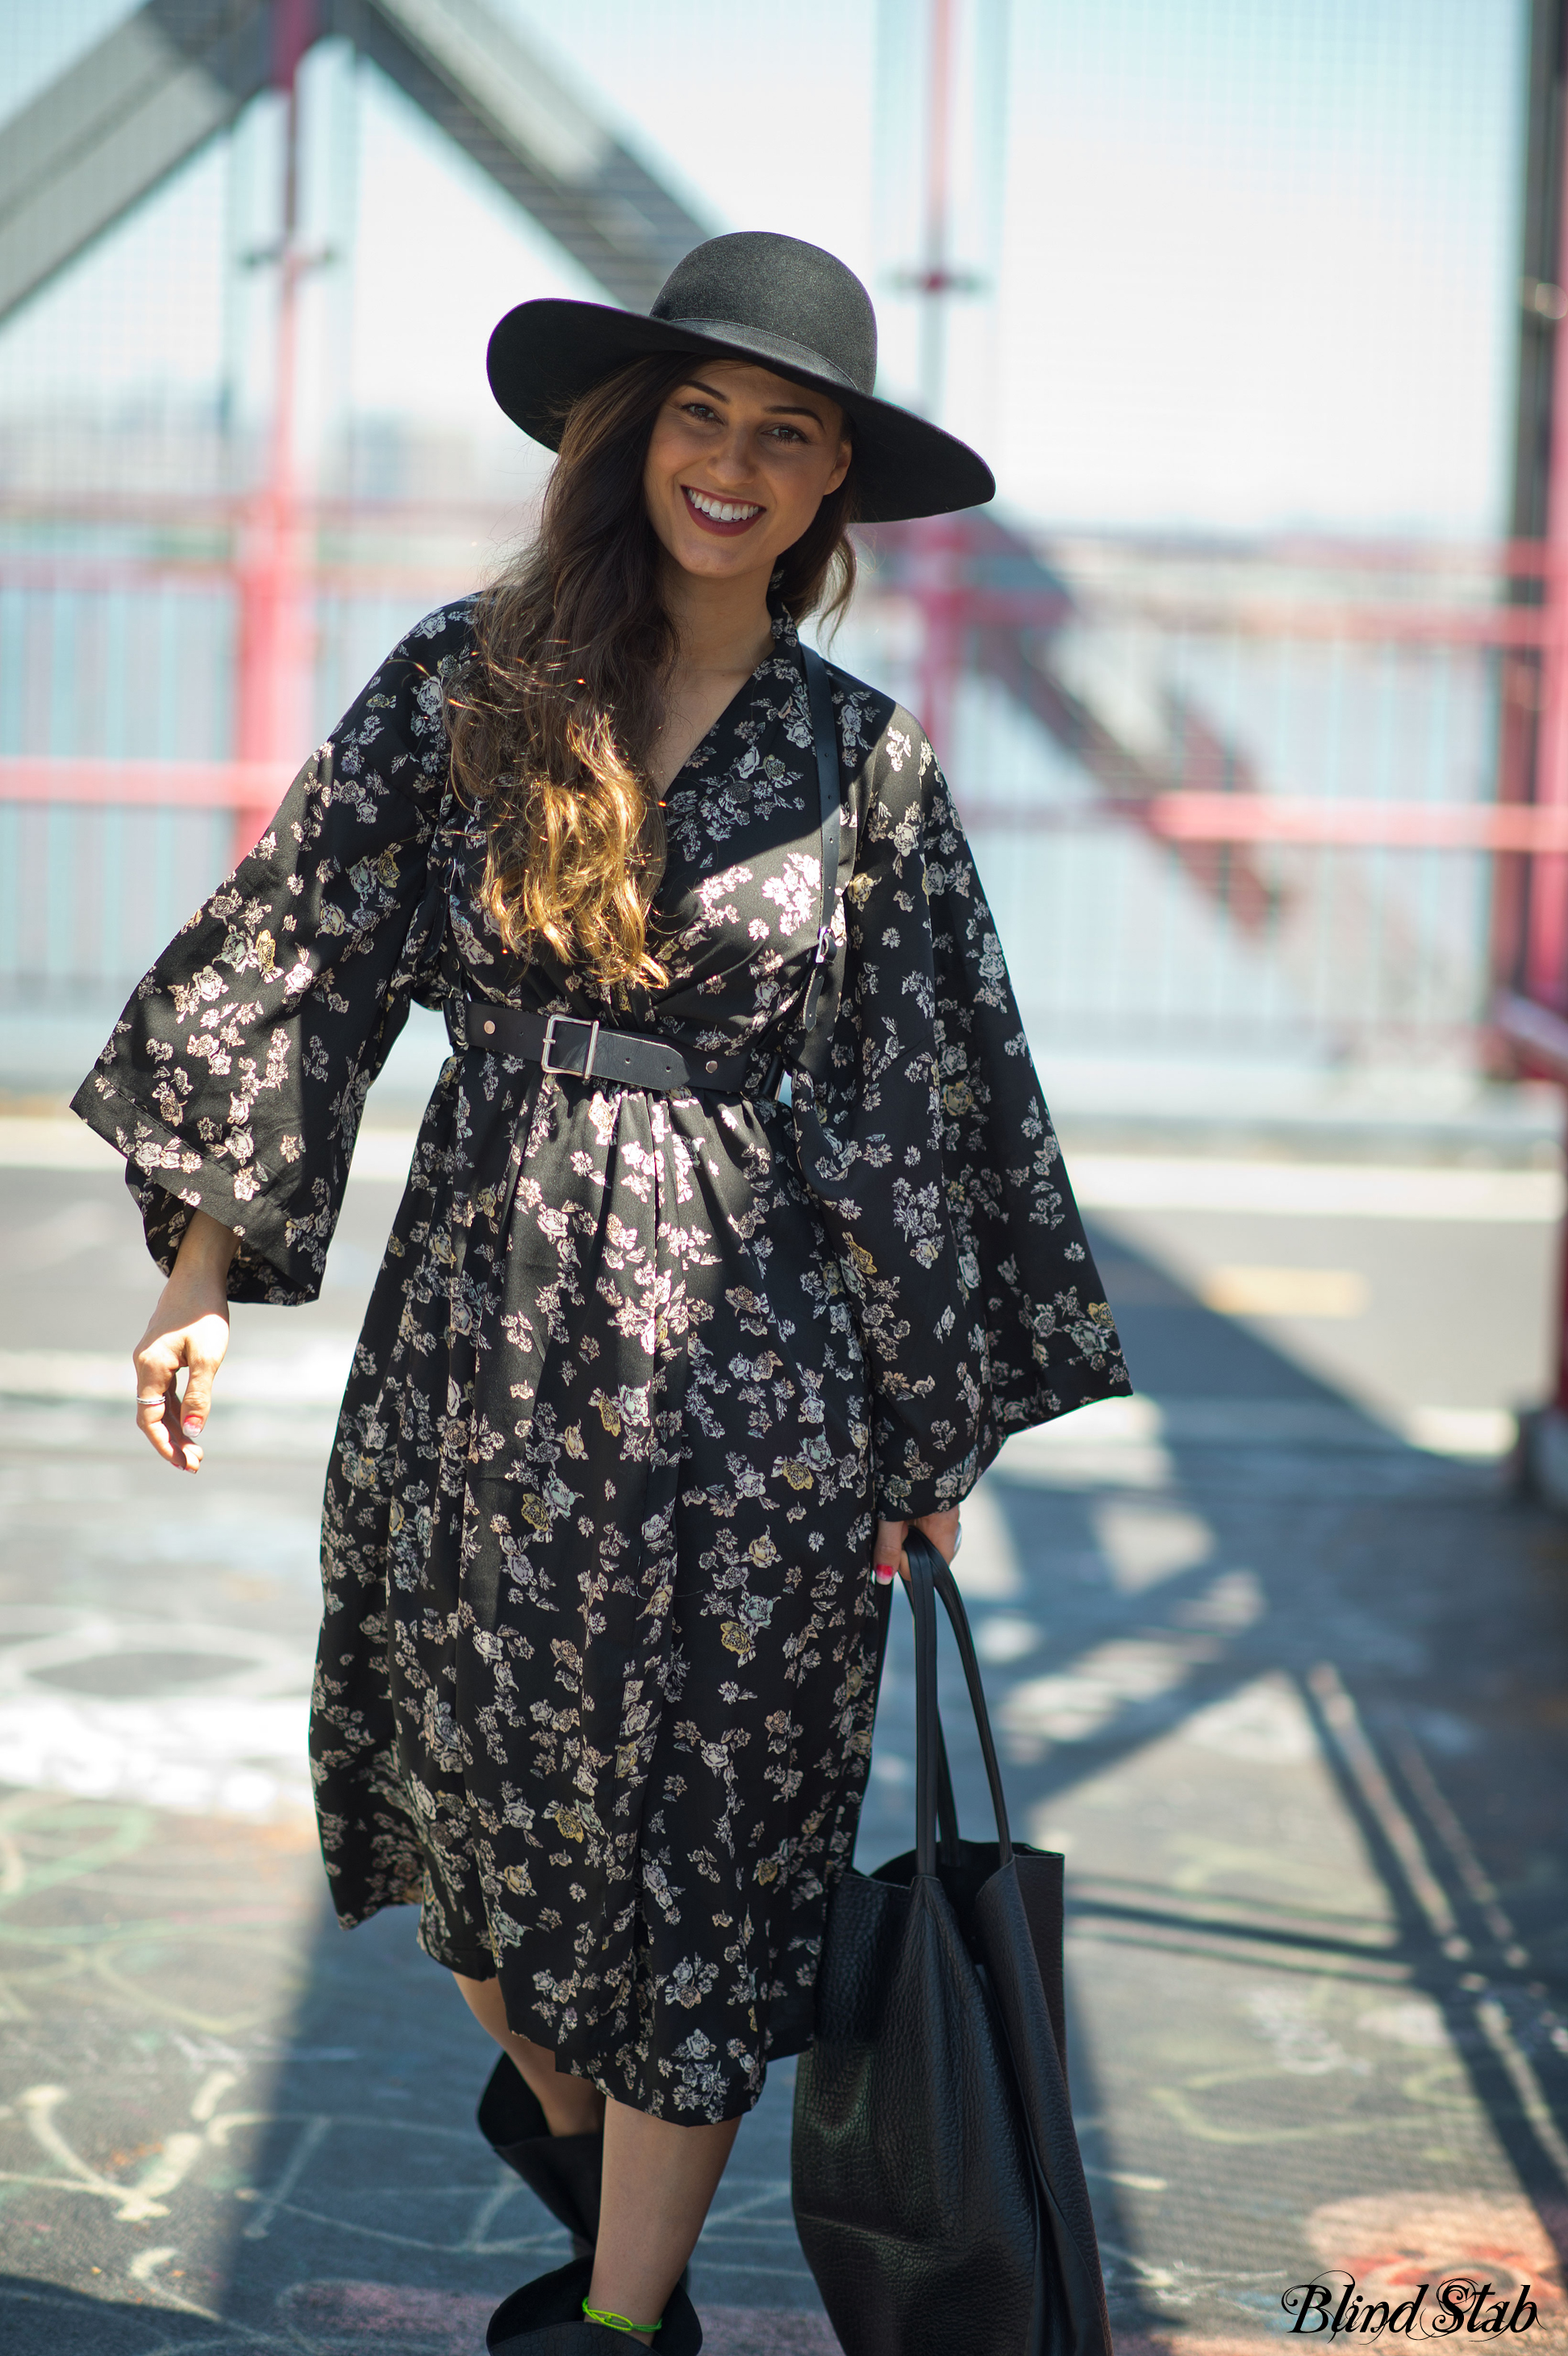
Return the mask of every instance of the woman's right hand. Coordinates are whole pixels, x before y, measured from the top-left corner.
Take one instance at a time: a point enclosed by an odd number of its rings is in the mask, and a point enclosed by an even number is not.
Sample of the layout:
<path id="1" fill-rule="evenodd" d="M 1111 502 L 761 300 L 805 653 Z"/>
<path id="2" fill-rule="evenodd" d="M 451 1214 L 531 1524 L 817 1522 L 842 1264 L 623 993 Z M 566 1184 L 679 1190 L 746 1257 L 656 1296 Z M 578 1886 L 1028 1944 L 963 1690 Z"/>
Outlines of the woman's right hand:
<path id="1" fill-rule="evenodd" d="M 165 1285 L 134 1355 L 137 1424 L 158 1454 L 177 1469 L 198 1472 L 203 1454 L 199 1440 L 210 1410 L 213 1381 L 226 1351 L 229 1335 L 228 1272 L 240 1238 L 208 1214 L 197 1211 L 182 1240 L 173 1272 Z M 177 1389 L 176 1376 L 182 1366 L 188 1376 L 183 1401 Z"/>

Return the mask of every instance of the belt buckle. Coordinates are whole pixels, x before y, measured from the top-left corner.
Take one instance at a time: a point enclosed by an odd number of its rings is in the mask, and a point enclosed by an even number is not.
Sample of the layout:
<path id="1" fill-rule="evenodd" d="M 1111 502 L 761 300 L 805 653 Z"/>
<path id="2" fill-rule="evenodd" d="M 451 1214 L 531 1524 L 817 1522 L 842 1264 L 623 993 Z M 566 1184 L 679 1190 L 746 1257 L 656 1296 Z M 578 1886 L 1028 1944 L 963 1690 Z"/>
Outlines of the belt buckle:
<path id="1" fill-rule="evenodd" d="M 589 1023 L 568 1015 L 552 1014 L 547 1018 L 540 1059 L 542 1073 L 587 1078 L 593 1075 L 600 1023 L 596 1019 Z M 559 1023 L 569 1023 L 590 1032 L 584 1064 L 580 1071 L 574 1067 L 551 1063 L 551 1058 L 556 1028 Z"/>

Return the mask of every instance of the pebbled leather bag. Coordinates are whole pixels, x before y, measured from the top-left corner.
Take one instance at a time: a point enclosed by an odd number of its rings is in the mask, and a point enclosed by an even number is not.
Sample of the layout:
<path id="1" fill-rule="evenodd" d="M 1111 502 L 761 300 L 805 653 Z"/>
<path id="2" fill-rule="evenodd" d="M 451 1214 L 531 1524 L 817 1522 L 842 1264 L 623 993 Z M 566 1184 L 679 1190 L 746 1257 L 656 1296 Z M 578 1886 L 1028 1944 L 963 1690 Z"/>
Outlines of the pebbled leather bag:
<path id="1" fill-rule="evenodd" d="M 792 2151 L 792 2198 L 800 2239 L 845 2356 L 1111 2356 L 1112 2345 L 1095 2232 L 1068 2098 L 1061 2015 L 1062 1859 L 1012 1842 L 983 1690 L 961 1600 L 949 1567 L 917 1530 L 906 1545 L 916 1634 L 917 1848 L 867 1876 L 852 1870 L 838 1886 L 830 1907 L 817 1987 L 815 2038 L 798 2063 Z M 979 1732 L 996 1822 L 994 1843 L 959 1839 L 938 1707 L 936 1597 L 951 1622 Z"/>

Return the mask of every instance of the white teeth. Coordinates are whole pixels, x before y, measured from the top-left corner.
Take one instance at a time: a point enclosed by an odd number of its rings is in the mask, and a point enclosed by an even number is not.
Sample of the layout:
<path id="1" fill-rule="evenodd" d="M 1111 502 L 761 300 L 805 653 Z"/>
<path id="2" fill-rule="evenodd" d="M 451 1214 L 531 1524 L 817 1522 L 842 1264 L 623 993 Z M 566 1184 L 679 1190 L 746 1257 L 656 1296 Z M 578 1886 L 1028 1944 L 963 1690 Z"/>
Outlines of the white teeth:
<path id="1" fill-rule="evenodd" d="M 722 502 L 705 494 L 687 488 L 686 495 L 693 506 L 712 519 L 725 522 L 750 519 L 761 511 L 758 505 Z"/>

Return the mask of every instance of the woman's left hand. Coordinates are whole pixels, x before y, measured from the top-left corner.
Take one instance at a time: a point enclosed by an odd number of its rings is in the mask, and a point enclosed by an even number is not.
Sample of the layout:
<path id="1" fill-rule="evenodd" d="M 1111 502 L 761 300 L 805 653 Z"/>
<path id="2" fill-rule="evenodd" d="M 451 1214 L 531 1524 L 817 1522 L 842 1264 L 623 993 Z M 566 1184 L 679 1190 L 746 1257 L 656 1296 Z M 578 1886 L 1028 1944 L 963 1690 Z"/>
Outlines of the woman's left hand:
<path id="1" fill-rule="evenodd" d="M 928 1537 L 946 1562 L 950 1563 L 957 1549 L 960 1518 L 958 1509 L 918 1517 L 912 1525 L 907 1521 L 877 1523 L 873 1555 L 875 1580 L 882 1584 L 890 1584 L 895 1572 L 908 1580 L 909 1568 L 904 1547 L 911 1526 Z"/>

